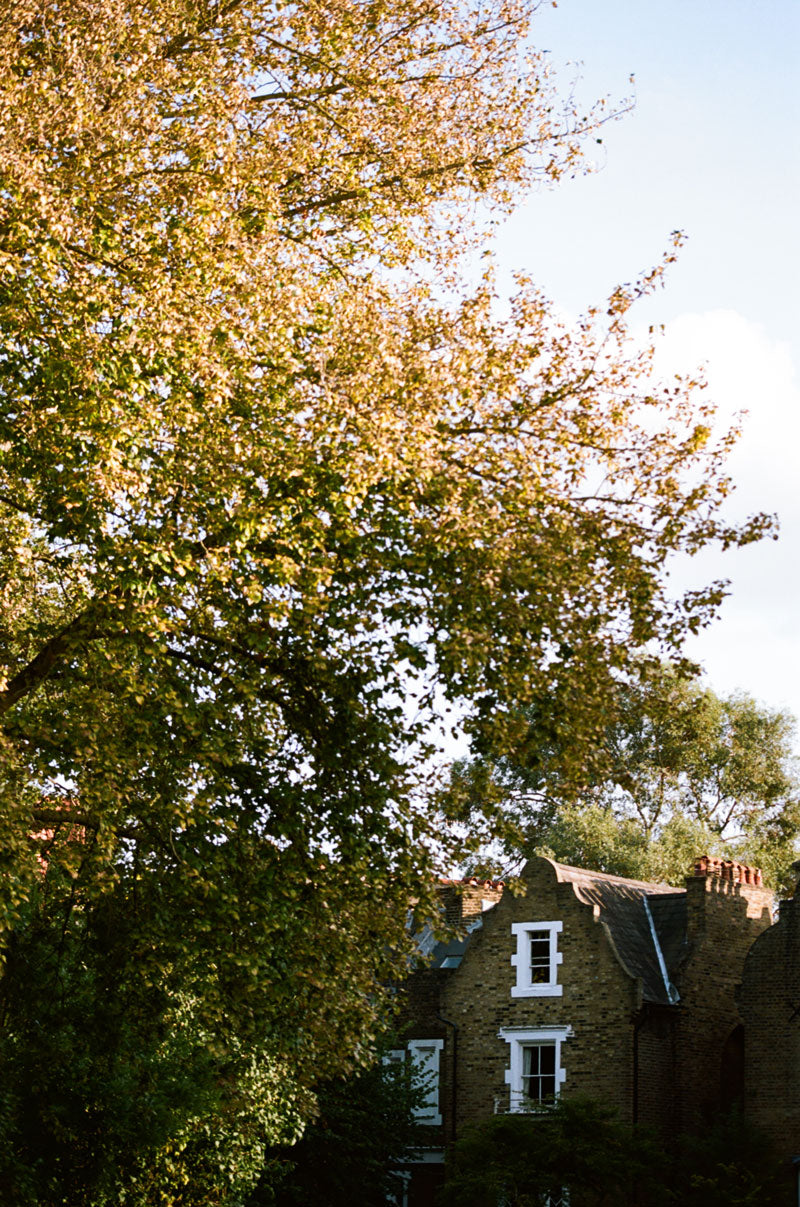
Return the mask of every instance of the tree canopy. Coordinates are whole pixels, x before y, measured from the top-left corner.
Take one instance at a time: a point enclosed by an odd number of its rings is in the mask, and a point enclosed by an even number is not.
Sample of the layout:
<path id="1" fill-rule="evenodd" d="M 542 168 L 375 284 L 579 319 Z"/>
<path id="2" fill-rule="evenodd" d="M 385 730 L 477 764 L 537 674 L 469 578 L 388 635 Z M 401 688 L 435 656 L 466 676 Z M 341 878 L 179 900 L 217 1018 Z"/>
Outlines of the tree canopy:
<path id="1" fill-rule="evenodd" d="M 659 1192 L 665 1169 L 664 1155 L 650 1131 L 623 1124 L 610 1108 L 586 1098 L 562 1099 L 546 1111 L 534 1114 L 516 1113 L 497 1115 L 473 1126 L 456 1142 L 448 1156 L 443 1202 L 446 1207 L 479 1207 L 497 1200 L 509 1202 L 509 1207 L 539 1207 L 544 1203 L 567 1204 L 572 1196 L 592 1207 L 604 1207 L 611 1204 L 645 1203 L 653 1207 L 667 1201 Z"/>
<path id="2" fill-rule="evenodd" d="M 12 962 L 45 936 L 54 953 L 36 993 L 100 992 L 88 956 L 121 934 L 119 990 L 141 976 L 158 991 L 159 1032 L 142 1020 L 144 1046 L 185 1020 L 221 1063 L 208 1085 L 230 1084 L 229 1059 L 246 1043 L 282 1074 L 282 1103 L 363 1058 L 386 1013 L 382 985 L 403 962 L 406 905 L 426 891 L 426 837 L 432 824 L 417 788 L 431 717 L 441 698 L 462 710 L 474 739 L 502 750 L 519 735 L 519 707 L 546 698 L 550 731 L 569 736 L 577 763 L 596 739 L 610 687 L 643 642 L 669 650 L 709 618 L 723 591 L 719 584 L 672 599 L 662 569 L 671 553 L 756 539 L 769 523 L 761 516 L 735 529 L 720 514 L 731 433 L 712 434 L 712 412 L 688 377 L 661 386 L 650 374 L 650 351 L 629 338 L 628 310 L 663 272 L 620 287 L 574 325 L 561 322 L 530 282 L 521 279 L 507 318 L 500 315 L 490 277 L 468 290 L 458 257 L 486 232 L 474 206 L 509 208 L 522 190 L 579 169 L 582 142 L 609 114 L 561 103 L 544 55 L 528 40 L 532 6 L 504 0 L 473 7 L 459 3 L 221 0 L 18 0 L 0 12 L 0 694 L 2 878 L 0 921 Z M 24 982 L 8 975 L 6 1044 L 26 1044 Z M 116 1050 L 123 1065 L 139 1041 L 121 1036 Z"/>
<path id="3" fill-rule="evenodd" d="M 620 680 L 608 702 L 608 721 L 594 758 L 570 776 L 569 753 L 544 733 L 537 708 L 529 709 L 527 730 L 516 750 L 497 760 L 483 758 L 458 764 L 452 773 L 457 792 L 468 799 L 486 796 L 500 801 L 517 823 L 522 847 L 548 853 L 565 862 L 635 877 L 680 882 L 697 856 L 707 851 L 761 865 L 770 883 L 782 889 L 794 884 L 790 871 L 800 830 L 800 776 L 793 748 L 795 721 L 787 712 L 771 709 L 740 693 L 723 698 L 679 664 L 641 662 L 638 677 Z"/>

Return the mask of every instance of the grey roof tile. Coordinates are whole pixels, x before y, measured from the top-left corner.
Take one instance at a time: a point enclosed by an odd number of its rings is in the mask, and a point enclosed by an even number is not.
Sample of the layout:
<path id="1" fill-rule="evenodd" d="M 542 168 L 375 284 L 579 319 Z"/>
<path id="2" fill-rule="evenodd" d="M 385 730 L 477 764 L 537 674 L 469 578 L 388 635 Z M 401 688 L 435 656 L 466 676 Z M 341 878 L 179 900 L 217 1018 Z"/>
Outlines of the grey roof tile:
<path id="1" fill-rule="evenodd" d="M 639 881 L 564 865 L 551 860 L 559 881 L 570 883 L 578 899 L 597 908 L 600 917 L 607 925 L 620 959 L 632 975 L 641 978 L 643 1000 L 660 1004 L 671 1004 L 670 993 L 660 966 L 656 941 L 661 947 L 669 978 L 678 961 L 685 938 L 686 920 L 685 891 L 663 884 Z M 650 905 L 657 938 L 653 934 L 645 905 L 645 897 Z"/>

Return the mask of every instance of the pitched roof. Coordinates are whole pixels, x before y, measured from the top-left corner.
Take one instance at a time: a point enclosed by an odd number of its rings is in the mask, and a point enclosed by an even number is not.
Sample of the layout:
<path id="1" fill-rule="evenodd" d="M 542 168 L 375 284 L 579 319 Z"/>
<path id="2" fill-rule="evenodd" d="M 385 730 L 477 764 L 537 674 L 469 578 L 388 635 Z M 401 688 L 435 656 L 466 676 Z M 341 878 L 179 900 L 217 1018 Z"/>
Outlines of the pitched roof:
<path id="1" fill-rule="evenodd" d="M 620 960 L 632 975 L 641 978 L 643 1000 L 661 1004 L 672 1004 L 678 999 L 671 980 L 686 941 L 686 891 L 669 885 L 635 880 L 573 867 L 549 860 L 560 882 L 571 883 L 578 899 L 595 907 L 602 921 L 606 923 Z"/>
<path id="2" fill-rule="evenodd" d="M 560 883 L 570 883 L 579 901 L 594 907 L 599 918 L 606 924 L 618 957 L 631 976 L 641 978 L 643 1001 L 665 1005 L 674 1004 L 679 998 L 672 982 L 686 946 L 686 890 L 661 883 L 641 881 L 575 867 L 547 859 Z M 429 926 L 416 937 L 420 950 L 429 959 L 429 967 L 443 969 L 458 967 L 467 949 L 472 931 L 481 927 L 482 919 L 479 914 L 468 922 L 466 931 L 439 942 Z M 502 890 L 500 882 L 491 884 L 494 890 Z"/>
<path id="3" fill-rule="evenodd" d="M 687 945 L 687 896 L 685 890 L 675 890 L 671 895 L 666 893 L 648 899 L 666 965 L 671 977 L 675 979 L 678 967 L 686 951 Z"/>

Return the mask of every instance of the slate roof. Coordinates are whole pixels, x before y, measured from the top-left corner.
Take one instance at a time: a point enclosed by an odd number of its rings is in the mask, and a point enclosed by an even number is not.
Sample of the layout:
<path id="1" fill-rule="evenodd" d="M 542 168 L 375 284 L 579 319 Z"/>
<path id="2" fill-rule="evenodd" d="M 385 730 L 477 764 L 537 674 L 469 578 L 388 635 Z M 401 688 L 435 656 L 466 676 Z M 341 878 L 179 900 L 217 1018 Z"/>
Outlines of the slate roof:
<path id="1" fill-rule="evenodd" d="M 687 899 L 685 890 L 674 890 L 671 894 L 665 893 L 648 899 L 666 965 L 672 979 L 676 979 L 677 970 L 686 952 L 687 944 Z"/>
<path id="2" fill-rule="evenodd" d="M 465 933 L 460 936 L 454 936 L 448 940 L 436 942 L 429 950 L 430 954 L 430 967 L 441 969 L 454 968 L 459 966 L 468 946 L 471 934 L 482 926 L 482 920 L 481 916 L 476 916 L 467 924 Z"/>
<path id="3" fill-rule="evenodd" d="M 672 1004 L 678 999 L 671 982 L 686 943 L 686 892 L 669 885 L 639 881 L 564 865 L 550 860 L 559 881 L 571 883 L 578 899 L 595 907 L 608 928 L 621 961 L 632 975 L 642 979 L 643 1000 L 660 1004 Z M 659 953 L 664 958 L 665 970 L 660 966 Z"/>

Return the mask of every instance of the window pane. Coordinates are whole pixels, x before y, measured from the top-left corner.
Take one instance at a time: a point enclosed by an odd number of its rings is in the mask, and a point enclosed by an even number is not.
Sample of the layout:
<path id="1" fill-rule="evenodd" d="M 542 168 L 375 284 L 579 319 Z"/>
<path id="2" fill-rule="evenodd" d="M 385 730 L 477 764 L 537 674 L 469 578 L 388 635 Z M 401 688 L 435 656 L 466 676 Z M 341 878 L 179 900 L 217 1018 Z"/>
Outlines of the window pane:
<path id="1" fill-rule="evenodd" d="M 547 983 L 550 981 L 550 941 L 549 936 L 538 937 L 531 935 L 530 943 L 531 984 Z"/>
<path id="2" fill-rule="evenodd" d="M 545 1042 L 537 1045 L 526 1045 L 523 1049 L 523 1066 L 522 1085 L 523 1093 L 536 1104 L 554 1100 L 556 1091 L 555 1062 L 555 1044 Z"/>
<path id="3" fill-rule="evenodd" d="M 409 1041 L 409 1053 L 414 1066 L 417 1086 L 422 1093 L 422 1101 L 412 1108 L 412 1113 L 419 1122 L 427 1123 L 438 1122 L 439 1106 L 439 1048 L 432 1043 L 428 1044 L 424 1041 Z"/>

